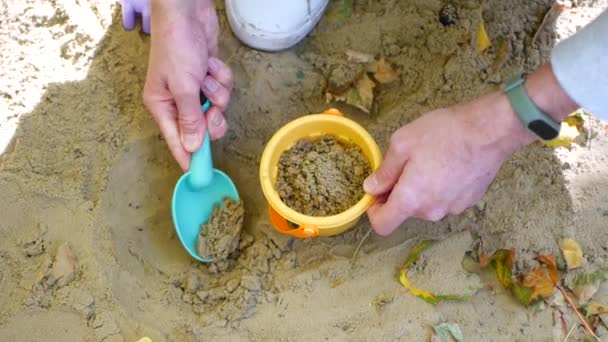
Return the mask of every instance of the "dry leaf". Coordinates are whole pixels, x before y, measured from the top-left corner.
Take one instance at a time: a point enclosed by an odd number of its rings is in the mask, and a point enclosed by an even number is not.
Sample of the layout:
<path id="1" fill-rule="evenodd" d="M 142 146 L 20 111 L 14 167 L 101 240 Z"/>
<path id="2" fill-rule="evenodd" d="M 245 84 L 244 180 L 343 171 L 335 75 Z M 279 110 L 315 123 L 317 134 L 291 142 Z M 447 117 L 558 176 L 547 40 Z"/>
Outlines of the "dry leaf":
<path id="1" fill-rule="evenodd" d="M 483 253 L 481 253 L 480 258 L 480 266 L 485 267 L 490 264 L 496 272 L 496 274 L 499 280 L 507 289 L 511 288 L 512 284 L 512 270 L 514 263 L 515 254 L 514 250 L 503 250 L 505 249 L 496 251 L 491 257 L 489 257 Z"/>
<path id="2" fill-rule="evenodd" d="M 374 98 L 373 91 L 375 84 L 365 73 L 353 86 L 344 93 L 339 95 L 335 95 L 330 93 L 326 93 L 326 98 L 328 102 L 334 100 L 343 102 L 356 107 L 367 113 L 370 113 Z"/>
<path id="3" fill-rule="evenodd" d="M 346 52 L 347 60 L 350 62 L 365 64 L 374 62 L 374 56 L 370 54 L 360 52 L 352 50 L 347 50 Z"/>
<path id="4" fill-rule="evenodd" d="M 560 242 L 559 246 L 566 261 L 569 270 L 581 267 L 583 260 L 583 253 L 581 248 L 578 242 L 572 239 L 566 238 Z"/>
<path id="5" fill-rule="evenodd" d="M 399 80 L 399 76 L 390 64 L 386 62 L 384 58 L 382 58 L 378 61 L 374 61 L 368 65 L 368 72 L 373 73 L 374 77 L 378 82 L 382 84 L 386 84 L 394 82 Z"/>
<path id="6" fill-rule="evenodd" d="M 531 297 L 532 302 L 540 297 L 545 298 L 551 296 L 553 292 L 554 288 L 554 284 L 548 275 L 546 270 L 542 268 L 536 268 L 531 271 L 523 275 L 522 285 L 525 287 L 533 290 Z"/>
<path id="7" fill-rule="evenodd" d="M 400 272 L 400 282 L 411 294 L 431 304 L 437 304 L 446 300 L 468 300 L 470 296 L 452 295 L 437 295 L 422 289 L 415 288 L 410 282 L 407 276 L 408 269 L 418 258 L 419 256 L 424 250 L 436 241 L 427 240 L 422 242 L 412 250 Z"/>
<path id="8" fill-rule="evenodd" d="M 515 254 L 513 250 L 498 250 L 491 258 L 482 253 L 480 256 L 480 264 L 484 267 L 490 264 L 496 272 L 497 277 L 506 289 L 510 289 L 514 296 L 523 304 L 528 305 L 537 299 L 549 297 L 553 292 L 558 279 L 557 267 L 553 256 L 540 256 L 535 259 L 543 266 L 534 269 L 527 273 L 518 275 L 519 282 L 514 282 L 512 276 Z"/>
<path id="9" fill-rule="evenodd" d="M 497 39 L 496 56 L 492 68 L 496 70 L 500 69 L 505 63 L 510 52 L 510 43 L 503 36 L 499 36 Z"/>
<path id="10" fill-rule="evenodd" d="M 544 142 L 545 146 L 552 147 L 566 147 L 570 145 L 580 134 L 584 125 L 584 120 L 580 113 L 575 113 L 564 120 L 561 124 L 560 133 L 558 137 L 552 140 Z"/>
<path id="11" fill-rule="evenodd" d="M 462 332 L 460 328 L 457 324 L 453 323 L 442 323 L 433 327 L 434 333 L 435 333 L 434 340 L 438 342 L 454 342 L 452 341 L 460 342 L 464 342 L 464 337 Z"/>
<path id="12" fill-rule="evenodd" d="M 329 74 L 327 82 L 327 92 L 340 96 L 350 89 L 352 87 L 362 78 L 365 73 L 365 66 L 358 64 L 351 64 L 341 63 L 332 68 Z"/>
<path id="13" fill-rule="evenodd" d="M 546 298 L 552 295 L 556 284 L 558 280 L 558 274 L 554 256 L 551 255 L 547 256 L 540 256 L 535 259 L 544 266 L 536 268 L 529 272 L 524 274 L 520 277 L 522 286 L 533 291 L 529 300 L 534 301 L 539 298 Z"/>
<path id="14" fill-rule="evenodd" d="M 482 17 L 481 17 L 477 34 L 476 40 L 476 44 L 479 52 L 481 53 L 488 49 L 492 44 L 486 30 L 484 21 Z"/>
<path id="15" fill-rule="evenodd" d="M 608 305 L 606 305 L 593 301 L 592 300 L 585 308 L 585 312 L 587 317 L 594 315 L 601 314 L 607 314 L 608 312 Z"/>
<path id="16" fill-rule="evenodd" d="M 587 303 L 599 289 L 599 283 L 592 283 L 594 284 L 577 285 L 571 290 L 576 297 L 579 307 Z"/>

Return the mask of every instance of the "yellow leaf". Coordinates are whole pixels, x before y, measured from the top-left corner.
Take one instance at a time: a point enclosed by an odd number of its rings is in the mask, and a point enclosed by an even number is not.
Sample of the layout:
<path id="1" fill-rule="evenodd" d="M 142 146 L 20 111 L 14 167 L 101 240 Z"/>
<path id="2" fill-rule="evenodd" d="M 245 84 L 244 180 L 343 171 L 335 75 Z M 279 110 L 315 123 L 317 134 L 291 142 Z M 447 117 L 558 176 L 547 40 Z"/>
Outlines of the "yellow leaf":
<path id="1" fill-rule="evenodd" d="M 386 84 L 394 82 L 399 80 L 399 77 L 396 72 L 390 64 L 386 62 L 384 58 L 382 58 L 378 61 L 375 61 L 369 64 L 368 71 L 373 73 L 375 78 L 378 82 L 382 84 Z"/>
<path id="2" fill-rule="evenodd" d="M 478 50 L 481 53 L 488 49 L 492 44 L 486 30 L 485 25 L 483 18 L 481 18 L 478 30 L 477 35 L 476 41 Z"/>
<path id="3" fill-rule="evenodd" d="M 560 133 L 558 137 L 552 140 L 544 142 L 545 146 L 552 147 L 567 147 L 579 136 L 581 131 L 584 124 L 583 118 L 578 113 L 574 113 L 576 114 L 570 116 L 561 123 Z"/>
<path id="4" fill-rule="evenodd" d="M 489 257 L 483 253 L 480 256 L 480 263 L 481 267 L 485 267 L 490 264 L 495 271 L 497 276 L 497 277 L 502 284 L 508 289 L 512 287 L 512 270 L 514 262 L 515 256 L 514 250 L 509 250 L 504 249 L 496 251 L 491 257 Z"/>
<path id="5" fill-rule="evenodd" d="M 431 304 L 437 304 L 446 300 L 465 300 L 469 299 L 469 296 L 455 295 L 436 295 L 428 291 L 414 287 L 408 279 L 407 274 L 409 267 L 417 260 L 419 255 L 429 246 L 436 242 L 431 240 L 427 240 L 422 242 L 413 249 L 407 259 L 406 262 L 400 272 L 400 283 L 413 295 Z"/>
<path id="6" fill-rule="evenodd" d="M 578 242 L 572 239 L 566 238 L 560 242 L 559 246 L 566 261 L 569 270 L 572 269 L 578 268 L 582 266 L 583 258 L 583 253 L 581 247 Z"/>

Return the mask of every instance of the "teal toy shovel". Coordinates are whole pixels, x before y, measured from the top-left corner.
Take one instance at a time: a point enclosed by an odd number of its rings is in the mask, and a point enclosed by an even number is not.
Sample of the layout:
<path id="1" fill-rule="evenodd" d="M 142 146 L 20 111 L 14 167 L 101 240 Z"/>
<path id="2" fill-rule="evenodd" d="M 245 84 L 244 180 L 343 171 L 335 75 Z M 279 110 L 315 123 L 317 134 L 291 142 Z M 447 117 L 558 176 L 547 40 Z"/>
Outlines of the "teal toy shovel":
<path id="1" fill-rule="evenodd" d="M 196 247 L 201 224 L 206 223 L 210 217 L 215 205 L 221 205 L 224 198 L 229 197 L 238 202 L 239 194 L 232 180 L 223 172 L 213 168 L 210 140 L 207 132 L 200 150 L 193 153 L 189 171 L 178 180 L 174 190 L 172 202 L 172 212 L 173 222 L 178 236 L 183 246 L 192 257 L 200 261 L 209 263 L 215 260 L 204 258 L 197 253 Z M 204 99 L 202 109 L 204 114 L 212 104 L 208 100 Z"/>

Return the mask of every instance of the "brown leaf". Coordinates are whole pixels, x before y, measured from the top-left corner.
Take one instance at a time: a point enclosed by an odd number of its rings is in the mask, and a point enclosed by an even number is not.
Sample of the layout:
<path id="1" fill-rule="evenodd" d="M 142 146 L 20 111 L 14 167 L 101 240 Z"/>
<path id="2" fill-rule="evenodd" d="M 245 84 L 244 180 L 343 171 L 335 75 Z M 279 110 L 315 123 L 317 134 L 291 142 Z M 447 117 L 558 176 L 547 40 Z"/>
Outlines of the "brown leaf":
<path id="1" fill-rule="evenodd" d="M 330 94 L 330 92 L 326 93 L 326 98 L 328 102 L 334 100 L 343 102 L 356 107 L 367 113 L 370 113 L 374 98 L 373 91 L 375 84 L 365 73 L 355 84 L 345 92 L 339 95 Z"/>
<path id="2" fill-rule="evenodd" d="M 382 58 L 378 61 L 374 61 L 368 65 L 368 72 L 373 73 L 374 77 L 378 82 L 382 84 L 386 84 L 394 82 L 399 80 L 399 76 L 390 64 L 386 62 L 384 58 Z"/>
<path id="3" fill-rule="evenodd" d="M 551 255 L 547 256 L 540 256 L 536 258 L 537 261 L 543 265 L 543 266 L 536 268 L 531 271 L 520 276 L 522 286 L 532 290 L 531 301 L 533 301 L 539 298 L 546 298 L 552 295 L 556 284 L 558 280 L 558 274 L 554 256 Z"/>
<path id="4" fill-rule="evenodd" d="M 542 268 L 536 268 L 531 271 L 523 275 L 522 285 L 525 287 L 533 290 L 531 298 L 532 302 L 540 297 L 546 298 L 550 296 L 553 292 L 554 288 L 554 284 L 548 275 L 547 271 Z"/>
<path id="5" fill-rule="evenodd" d="M 547 255 L 545 256 L 537 256 L 536 260 L 547 267 L 547 269 L 549 272 L 550 277 L 553 282 L 553 283 L 557 283 L 559 279 L 559 277 L 557 269 L 555 257 L 552 255 Z"/>

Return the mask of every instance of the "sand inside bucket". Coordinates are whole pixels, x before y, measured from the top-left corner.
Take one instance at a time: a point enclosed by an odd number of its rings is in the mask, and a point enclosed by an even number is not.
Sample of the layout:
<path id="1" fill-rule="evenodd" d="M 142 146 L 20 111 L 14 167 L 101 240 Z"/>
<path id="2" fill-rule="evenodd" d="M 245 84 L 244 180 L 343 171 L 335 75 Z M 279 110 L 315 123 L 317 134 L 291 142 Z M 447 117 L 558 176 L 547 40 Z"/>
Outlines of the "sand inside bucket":
<path id="1" fill-rule="evenodd" d="M 311 216 L 326 216 L 335 215 L 345 211 L 356 204 L 364 196 L 363 181 L 371 172 L 370 165 L 359 146 L 338 141 L 335 137 L 327 135 L 315 140 L 301 139 L 293 147 L 283 153 L 279 160 L 279 169 L 277 183 L 277 189 L 282 200 L 291 208 L 303 214 Z"/>

